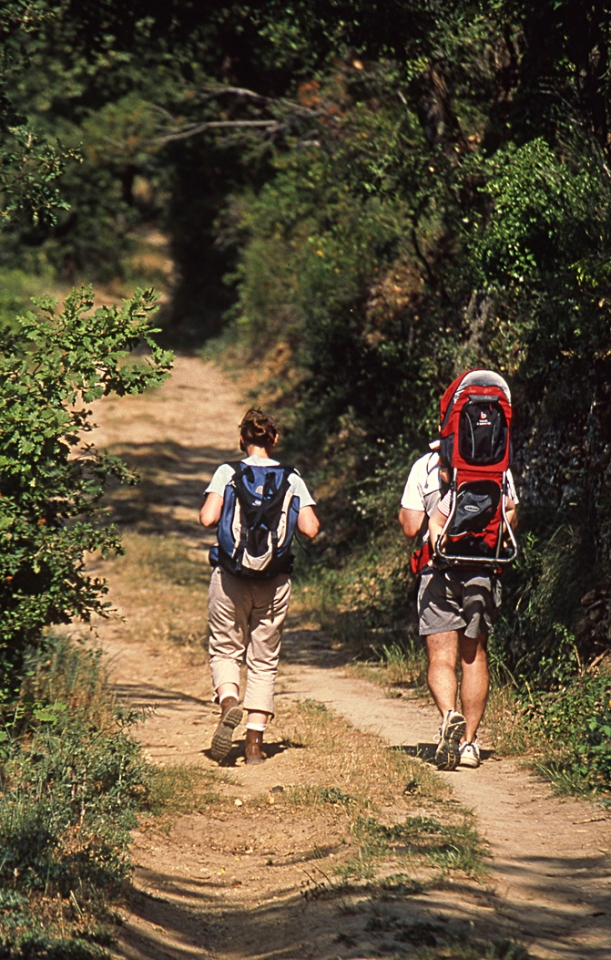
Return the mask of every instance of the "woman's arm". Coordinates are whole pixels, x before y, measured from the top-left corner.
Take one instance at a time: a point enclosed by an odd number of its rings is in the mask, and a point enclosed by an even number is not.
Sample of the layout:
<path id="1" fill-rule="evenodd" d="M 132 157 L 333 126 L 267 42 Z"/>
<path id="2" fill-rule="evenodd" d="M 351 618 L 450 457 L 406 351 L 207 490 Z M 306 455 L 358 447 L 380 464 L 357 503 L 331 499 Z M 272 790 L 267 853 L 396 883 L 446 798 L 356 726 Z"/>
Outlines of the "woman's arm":
<path id="1" fill-rule="evenodd" d="M 207 528 L 212 528 L 216 526 L 220 520 L 223 503 L 223 497 L 216 493 L 210 491 L 207 495 L 199 515 L 200 523 Z"/>
<path id="2" fill-rule="evenodd" d="M 303 534 L 310 539 L 314 539 L 320 528 L 320 523 L 312 507 L 310 506 L 304 506 L 299 511 L 297 525 L 298 530 Z"/>

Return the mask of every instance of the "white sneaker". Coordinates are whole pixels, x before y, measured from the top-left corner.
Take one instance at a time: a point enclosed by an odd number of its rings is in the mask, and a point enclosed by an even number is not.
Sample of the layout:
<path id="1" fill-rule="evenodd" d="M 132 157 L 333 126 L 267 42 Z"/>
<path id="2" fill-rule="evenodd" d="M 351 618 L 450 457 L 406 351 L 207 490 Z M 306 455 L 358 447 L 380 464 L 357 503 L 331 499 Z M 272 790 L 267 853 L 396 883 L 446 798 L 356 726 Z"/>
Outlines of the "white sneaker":
<path id="1" fill-rule="evenodd" d="M 460 741 L 464 735 L 466 727 L 466 722 L 463 715 L 454 710 L 449 710 L 446 714 L 440 727 L 440 741 L 435 754 L 435 763 L 440 770 L 454 770 L 460 764 L 460 752 L 459 747 Z"/>
<path id="2" fill-rule="evenodd" d="M 472 741 L 474 742 L 465 742 L 461 744 L 459 749 L 460 755 L 460 765 L 465 767 L 476 768 L 480 766 L 480 752 L 477 740 Z"/>

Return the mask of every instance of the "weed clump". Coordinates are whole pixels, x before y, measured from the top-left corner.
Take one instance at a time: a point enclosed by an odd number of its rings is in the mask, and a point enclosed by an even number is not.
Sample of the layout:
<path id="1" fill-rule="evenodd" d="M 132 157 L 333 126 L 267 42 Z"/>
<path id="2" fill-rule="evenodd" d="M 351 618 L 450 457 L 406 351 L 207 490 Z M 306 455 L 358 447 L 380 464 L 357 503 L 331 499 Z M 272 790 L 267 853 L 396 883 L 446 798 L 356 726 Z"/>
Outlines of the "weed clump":
<path id="1" fill-rule="evenodd" d="M 112 904 L 130 870 L 129 831 L 135 826 L 138 809 L 147 799 L 150 770 L 128 728 L 136 717 L 117 708 L 106 693 L 99 655 L 56 638 L 27 662 L 26 679 L 16 702 L 2 705 L 3 734 L 0 785 L 0 882 L 2 889 L 0 919 L 0 957 L 88 958 L 106 956 Z"/>
<path id="2" fill-rule="evenodd" d="M 584 673 L 558 689 L 543 693 L 525 703 L 523 709 L 531 728 L 530 736 L 538 741 L 537 766 L 552 782 L 561 793 L 584 793 L 592 795 L 608 792 L 611 784 L 611 675 Z"/>

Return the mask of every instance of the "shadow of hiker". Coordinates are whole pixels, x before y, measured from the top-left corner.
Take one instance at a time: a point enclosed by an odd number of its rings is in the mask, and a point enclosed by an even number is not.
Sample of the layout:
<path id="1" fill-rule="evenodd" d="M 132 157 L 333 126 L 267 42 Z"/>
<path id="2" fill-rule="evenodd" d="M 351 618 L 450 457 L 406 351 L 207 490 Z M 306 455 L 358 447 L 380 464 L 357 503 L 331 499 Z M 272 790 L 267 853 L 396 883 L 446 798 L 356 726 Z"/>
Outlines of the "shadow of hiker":
<path id="1" fill-rule="evenodd" d="M 278 742 L 264 742 L 264 752 L 267 760 L 271 760 L 283 753 L 289 749 L 304 749 L 305 745 L 301 743 L 286 739 Z M 245 736 L 240 740 L 235 741 L 226 757 L 217 764 L 221 767 L 234 767 L 244 758 L 245 744 Z M 214 763 L 214 758 L 212 758 L 210 748 L 206 748 L 200 752 Z"/>

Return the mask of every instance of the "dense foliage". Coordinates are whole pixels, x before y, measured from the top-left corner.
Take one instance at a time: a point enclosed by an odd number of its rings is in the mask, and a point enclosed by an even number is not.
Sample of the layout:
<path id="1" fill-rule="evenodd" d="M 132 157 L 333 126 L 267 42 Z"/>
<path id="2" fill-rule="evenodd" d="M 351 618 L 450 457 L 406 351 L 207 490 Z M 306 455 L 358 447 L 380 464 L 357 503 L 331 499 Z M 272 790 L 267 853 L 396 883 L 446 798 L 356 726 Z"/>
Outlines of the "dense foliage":
<path id="1" fill-rule="evenodd" d="M 496 655 L 517 684 L 555 691 L 562 685 L 553 665 L 562 660 L 573 675 L 605 673 L 611 610 L 611 401 L 610 334 L 611 176 L 609 61 L 611 8 L 606 1 L 438 0 L 247 2 L 186 2 L 41 0 L 33 5 L 15 1 L 2 20 L 12 103 L 2 113 L 9 170 L 38 170 L 33 180 L 23 173 L 24 207 L 36 211 L 41 195 L 26 184 L 44 183 L 43 214 L 13 217 L 0 244 L 0 269 L 72 275 L 125 273 L 130 238 L 149 223 L 168 231 L 178 271 L 171 322 L 194 339 L 222 331 L 269 373 L 267 385 L 292 433 L 295 456 L 305 456 L 321 482 L 327 536 L 319 557 L 320 578 L 339 577 L 346 590 L 347 615 L 359 618 L 373 643 L 381 630 L 404 632 L 410 606 L 406 554 L 394 521 L 406 469 L 436 431 L 438 395 L 466 366 L 490 365 L 510 378 L 516 406 L 515 469 L 521 501 L 521 557 L 506 579 L 503 621 L 496 632 Z M 82 162 L 65 165 L 62 156 L 78 151 Z M 604 729 L 593 698 L 590 722 Z"/>
<path id="2" fill-rule="evenodd" d="M 39 644 L 49 626 L 103 611 L 104 584 L 86 574 L 83 559 L 85 551 L 118 549 L 117 534 L 95 518 L 105 479 L 111 475 L 127 476 L 121 462 L 99 454 L 84 440 L 91 427 L 90 402 L 110 393 L 134 393 L 161 382 L 169 369 L 170 355 L 156 345 L 149 320 L 156 301 L 151 291 L 139 292 L 119 307 L 95 307 L 90 288 L 68 295 L 61 311 L 49 296 L 36 301 L 37 309 L 0 326 L 0 535 L 2 542 L 0 585 L 3 613 L 0 635 L 0 693 L 6 694 L 7 685 L 17 678 L 27 648 Z M 13 96 L 32 54 L 32 44 L 53 20 L 52 5 L 15 0 L 0 11 L 0 33 L 3 43 L 0 64 L 0 225 L 7 250 L 23 230 L 50 230 L 68 204 L 59 192 L 58 181 L 68 156 L 31 128 Z M 145 348 L 147 355 L 133 363 L 127 357 L 137 347 Z"/>

